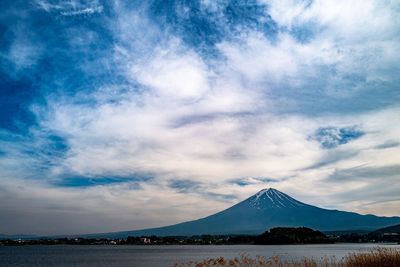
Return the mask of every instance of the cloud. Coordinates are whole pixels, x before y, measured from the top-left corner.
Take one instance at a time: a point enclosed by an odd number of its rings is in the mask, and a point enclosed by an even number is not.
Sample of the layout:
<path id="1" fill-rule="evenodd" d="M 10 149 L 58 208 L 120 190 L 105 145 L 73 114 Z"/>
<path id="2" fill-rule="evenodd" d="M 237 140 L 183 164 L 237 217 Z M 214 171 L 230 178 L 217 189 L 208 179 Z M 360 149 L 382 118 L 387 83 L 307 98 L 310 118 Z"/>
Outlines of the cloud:
<path id="1" fill-rule="evenodd" d="M 31 70 L 41 58 L 44 52 L 45 46 L 44 44 L 40 43 L 35 33 L 31 32 L 28 25 L 23 21 L 27 18 L 22 17 L 22 22 L 20 23 L 6 28 L 2 37 L 2 41 L 4 42 L 0 51 L 0 56 L 2 59 L 0 66 L 3 71 L 8 72 L 10 77 L 17 78 L 22 72 Z M 4 17 L 0 17 L 0 21 L 7 19 L 7 11 Z"/>
<path id="2" fill-rule="evenodd" d="M 217 185 L 215 184 L 206 184 L 189 180 L 180 180 L 172 179 L 168 185 L 171 189 L 173 189 L 180 193 L 189 194 L 194 194 L 199 195 L 205 198 L 230 203 L 237 200 L 237 196 L 227 193 L 218 193 L 214 192 Z"/>
<path id="3" fill-rule="evenodd" d="M 41 235 L 95 233 L 111 231 L 137 229 L 160 226 L 201 216 L 207 216 L 211 209 L 216 212 L 224 207 L 224 202 L 218 201 L 213 198 L 205 198 L 195 194 L 179 194 L 165 186 L 149 183 L 143 184 L 141 189 L 129 183 L 118 184 L 90 187 L 84 187 L 54 188 L 40 183 L 15 179 L 6 180 L 3 175 L 0 199 L 0 207 L 2 211 L 2 231 L 12 233 L 19 233 L 19 231 Z M 168 200 L 172 209 L 165 209 L 164 204 Z M 42 227 L 49 224 L 47 228 Z M 195 204 L 196 209 L 192 209 Z"/>
<path id="4" fill-rule="evenodd" d="M 38 47 L 32 44 L 30 44 L 28 40 L 21 39 L 23 40 L 16 40 L 12 45 L 9 50 L 8 59 L 15 65 L 17 69 L 21 69 L 30 67 L 35 64 L 39 57 L 40 57 L 41 51 L 40 47 Z"/>
<path id="5" fill-rule="evenodd" d="M 391 166 L 374 167 L 362 166 L 358 166 L 353 168 L 341 170 L 337 170 L 331 175 L 330 179 L 338 179 L 355 180 L 353 179 L 361 180 L 371 178 L 379 178 L 384 177 L 387 179 L 393 177 L 399 177 L 400 169 L 400 165 L 393 165 Z"/>
<path id="6" fill-rule="evenodd" d="M 198 100 L 209 90 L 208 79 L 209 74 L 207 67 L 198 55 L 192 52 L 176 51 L 174 47 L 179 51 L 179 45 L 172 44 L 167 47 L 154 52 L 154 58 L 146 58 L 145 61 L 134 65 L 131 70 L 132 78 L 136 80 L 144 86 L 150 87 L 155 97 L 162 97 L 176 99 L 181 99 L 190 103 Z"/>
<path id="7" fill-rule="evenodd" d="M 253 0 L 251 3 L 238 1 L 217 1 L 211 4 L 209 1 L 189 1 L 191 2 L 179 1 L 165 3 L 165 1 L 156 0 L 150 2 L 147 8 L 150 16 L 159 26 L 164 31 L 181 38 L 184 43 L 191 46 L 204 56 L 208 57 L 217 53 L 215 46 L 222 41 L 226 39 L 233 39 L 244 32 L 255 31 L 263 32 L 264 35 L 273 39 L 277 31 L 275 22 L 267 16 L 263 16 L 267 7 L 263 4 Z"/>
<path id="8" fill-rule="evenodd" d="M 103 10 L 103 6 L 96 0 L 87 0 L 81 1 L 77 0 L 67 1 L 57 1 L 37 0 L 36 3 L 37 7 L 47 12 L 56 12 L 63 16 L 70 16 L 89 15 L 97 13 L 101 13 Z"/>
<path id="9" fill-rule="evenodd" d="M 43 39 L 36 35 L 13 34 L 0 55 L 20 69 L 29 69 L 30 81 L 38 97 L 21 104 L 27 106 L 36 119 L 21 135 L 5 129 L 0 132 L 0 199 L 0 209 L 8 219 L 1 232 L 18 232 L 28 217 L 35 222 L 23 229 L 39 233 L 76 232 L 124 230 L 163 225 L 204 216 L 228 207 L 265 187 L 273 186 L 303 201 L 320 206 L 381 214 L 398 214 L 396 191 L 400 190 L 396 173 L 399 160 L 399 123 L 398 63 L 399 37 L 398 4 L 390 2 L 370 1 L 259 1 L 255 6 L 240 2 L 204 1 L 166 5 L 163 0 L 140 4 L 116 2 L 106 4 L 99 1 L 37 1 L 28 14 L 27 29 L 35 33 L 37 23 L 44 21 Z M 8 76 L 13 70 L 2 64 L 2 69 Z M 62 225 L 62 229 L 46 228 L 49 224 Z M 390 207 L 382 211 L 382 204 L 391 202 Z M 62 224 L 76 217 L 72 225 Z M 373 193 L 378 183 L 380 192 Z"/>
<path id="10" fill-rule="evenodd" d="M 392 148 L 400 146 L 400 142 L 392 141 L 386 141 L 388 142 L 384 142 L 384 143 L 377 146 L 375 147 L 378 149 L 385 149 Z"/>
<path id="11" fill-rule="evenodd" d="M 64 11 L 60 13 L 61 15 L 66 16 L 86 15 L 88 15 L 96 13 L 101 13 L 103 9 L 103 7 L 101 6 L 95 6 L 97 7 L 90 8 L 86 8 L 77 10 L 69 11 Z"/>
<path id="12" fill-rule="evenodd" d="M 259 185 L 260 187 L 264 187 L 268 184 L 278 183 L 284 179 L 280 180 L 270 178 L 254 177 L 245 177 L 247 178 L 232 179 L 230 182 L 233 184 L 241 186 L 255 185 Z"/>
<path id="13" fill-rule="evenodd" d="M 172 180 L 169 185 L 170 187 L 179 191 L 179 192 L 183 192 L 194 191 L 192 190 L 196 191 L 199 189 L 200 185 L 200 183 L 189 180 Z"/>

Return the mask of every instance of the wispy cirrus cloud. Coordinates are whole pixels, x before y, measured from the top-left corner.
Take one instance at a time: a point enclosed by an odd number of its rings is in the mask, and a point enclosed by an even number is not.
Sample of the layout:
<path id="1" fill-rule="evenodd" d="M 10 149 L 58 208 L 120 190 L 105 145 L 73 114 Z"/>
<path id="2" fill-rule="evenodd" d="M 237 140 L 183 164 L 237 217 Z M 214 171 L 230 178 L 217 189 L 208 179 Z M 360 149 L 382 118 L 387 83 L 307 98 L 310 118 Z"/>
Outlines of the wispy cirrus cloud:
<path id="1" fill-rule="evenodd" d="M 47 12 L 55 12 L 60 15 L 65 16 L 70 16 L 89 15 L 97 13 L 101 13 L 103 10 L 103 5 L 100 4 L 99 1 L 95 0 L 82 1 L 78 0 L 66 1 L 56 1 L 40 0 L 35 1 L 37 7 Z"/>

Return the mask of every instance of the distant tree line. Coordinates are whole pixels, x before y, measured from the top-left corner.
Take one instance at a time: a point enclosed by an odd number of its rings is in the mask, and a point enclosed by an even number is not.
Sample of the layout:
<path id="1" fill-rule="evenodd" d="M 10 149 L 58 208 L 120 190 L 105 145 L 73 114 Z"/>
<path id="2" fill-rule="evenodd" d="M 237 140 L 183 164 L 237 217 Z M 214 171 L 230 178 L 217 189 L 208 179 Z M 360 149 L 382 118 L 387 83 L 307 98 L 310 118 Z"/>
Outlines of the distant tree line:
<path id="1" fill-rule="evenodd" d="M 260 235 L 205 235 L 183 236 L 170 236 L 166 237 L 152 236 L 144 236 L 136 237 L 130 236 L 126 238 L 84 238 L 80 237 L 76 238 L 61 238 L 21 239 L 0 239 L 0 245 L 211 245 L 209 244 L 220 245 L 251 244 L 268 244 L 272 245 L 287 244 L 317 244 L 346 242 L 351 243 L 380 242 L 396 242 L 400 243 L 400 234 L 396 233 L 377 232 L 365 233 L 332 233 L 328 235 L 305 227 L 294 228 L 286 227 L 278 227 L 269 230 Z"/>

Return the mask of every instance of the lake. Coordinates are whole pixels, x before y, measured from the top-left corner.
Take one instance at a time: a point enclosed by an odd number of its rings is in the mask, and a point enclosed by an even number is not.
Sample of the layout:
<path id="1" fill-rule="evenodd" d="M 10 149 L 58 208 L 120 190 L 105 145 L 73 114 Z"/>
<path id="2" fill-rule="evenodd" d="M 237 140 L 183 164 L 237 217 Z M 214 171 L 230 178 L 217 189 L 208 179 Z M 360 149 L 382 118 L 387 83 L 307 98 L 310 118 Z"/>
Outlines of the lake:
<path id="1" fill-rule="evenodd" d="M 339 259 L 351 252 L 366 251 L 378 246 L 400 249 L 400 245 L 388 244 L 327 244 L 323 245 L 267 245 L 263 246 L 247 245 L 192 245 L 134 246 L 90 245 L 86 246 L 72 245 L 63 245 L 47 246 L 43 245 L 11 247 L 13 246 L 0 246 L 0 266 L 4 267 L 13 266 L 86 266 L 92 267 L 111 266 L 126 267 L 124 266 L 147 267 L 158 267 L 171 266 L 177 262 L 184 262 L 222 256 L 226 258 L 234 258 L 242 253 L 246 253 L 252 256 L 260 255 L 268 257 L 278 255 L 285 259 L 299 259 L 305 256 L 317 259 L 326 256 L 334 256 Z"/>

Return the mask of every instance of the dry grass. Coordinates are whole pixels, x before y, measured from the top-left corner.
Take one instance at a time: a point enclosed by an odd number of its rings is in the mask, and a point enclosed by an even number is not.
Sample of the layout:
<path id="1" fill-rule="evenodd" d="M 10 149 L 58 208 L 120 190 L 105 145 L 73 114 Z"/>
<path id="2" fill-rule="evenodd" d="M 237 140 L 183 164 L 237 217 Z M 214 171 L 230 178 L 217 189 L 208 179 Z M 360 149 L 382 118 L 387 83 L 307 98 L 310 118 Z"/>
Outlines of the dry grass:
<path id="1" fill-rule="evenodd" d="M 381 248 L 377 248 L 367 252 L 352 253 L 339 260 L 334 257 L 327 257 L 317 260 L 310 258 L 304 258 L 300 260 L 292 261 L 284 260 L 277 256 L 267 258 L 260 256 L 253 258 L 243 253 L 240 257 L 236 257 L 233 259 L 226 259 L 222 257 L 206 259 L 198 262 L 177 263 L 173 267 L 210 267 L 214 266 L 227 267 L 400 267 L 400 250 Z"/>
<path id="2" fill-rule="evenodd" d="M 346 267 L 355 267 L 364 266 L 368 267 L 372 266 L 387 267 L 400 267 L 400 250 L 391 249 L 383 248 L 377 248 L 368 252 L 358 253 L 352 253 L 345 257 Z"/>

